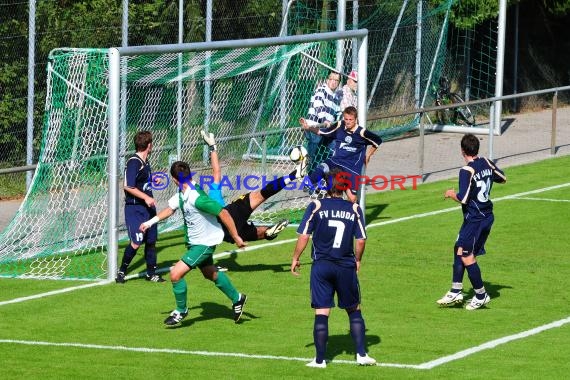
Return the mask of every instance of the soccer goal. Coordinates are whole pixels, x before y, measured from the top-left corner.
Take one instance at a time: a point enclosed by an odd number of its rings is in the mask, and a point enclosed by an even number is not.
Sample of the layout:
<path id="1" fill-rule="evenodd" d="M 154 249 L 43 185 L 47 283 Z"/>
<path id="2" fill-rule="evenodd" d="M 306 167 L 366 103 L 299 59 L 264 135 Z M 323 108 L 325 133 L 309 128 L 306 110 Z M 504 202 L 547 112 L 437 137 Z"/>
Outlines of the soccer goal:
<path id="1" fill-rule="evenodd" d="M 345 31 L 260 39 L 102 49 L 58 49 L 51 52 L 48 67 L 48 86 L 41 151 L 36 173 L 24 203 L 9 226 L 0 237 L 0 276 L 11 277 L 94 280 L 113 279 L 116 270 L 119 243 L 125 240 L 122 185 L 125 157 L 134 152 L 133 137 L 139 129 L 153 132 L 153 149 L 150 158 L 153 173 L 164 180 L 161 185 L 152 185 L 159 209 L 165 207 L 167 199 L 177 191 L 176 186 L 169 183 L 169 166 L 175 159 L 189 162 L 198 182 L 209 183 L 211 171 L 206 148 L 199 133 L 203 129 L 213 132 L 218 142 L 223 174 L 222 189 L 226 200 L 262 187 L 264 183 L 295 169 L 288 156 L 290 148 L 305 141 L 297 120 L 306 114 L 312 93 L 327 76 L 328 66 L 335 66 L 337 51 L 358 51 L 360 123 L 365 125 L 367 41 L 367 30 Z M 256 223 L 270 223 L 284 217 L 298 222 L 310 198 L 299 186 L 282 191 L 260 207 L 252 216 Z M 179 216 L 159 225 L 160 232 L 179 228 L 182 221 Z M 353 67 L 341 67 L 340 71 L 347 72 Z"/>

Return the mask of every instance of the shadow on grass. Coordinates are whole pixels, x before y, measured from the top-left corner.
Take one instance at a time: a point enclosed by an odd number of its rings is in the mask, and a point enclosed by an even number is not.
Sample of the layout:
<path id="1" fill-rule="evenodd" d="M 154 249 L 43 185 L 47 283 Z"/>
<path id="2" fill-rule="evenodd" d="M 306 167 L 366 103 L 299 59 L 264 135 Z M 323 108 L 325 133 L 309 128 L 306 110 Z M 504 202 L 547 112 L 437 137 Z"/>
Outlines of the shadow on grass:
<path id="1" fill-rule="evenodd" d="M 353 341 L 351 337 L 348 331 L 346 335 L 333 335 L 329 336 L 327 345 L 326 361 L 334 360 L 335 357 L 346 354 L 355 357 L 356 354 Z M 377 335 L 370 335 L 366 334 L 366 351 L 369 352 L 370 347 L 377 345 L 381 343 L 381 338 Z M 306 347 L 314 347 L 314 343 L 312 342 L 304 346 Z M 371 357 L 376 357 L 372 351 L 370 354 Z"/>
<path id="2" fill-rule="evenodd" d="M 219 265 L 227 268 L 231 272 L 240 272 L 263 271 L 271 271 L 277 273 L 288 272 L 290 269 L 290 260 L 282 264 L 265 264 L 261 263 L 250 265 L 243 265 L 236 261 L 238 255 L 234 252 L 227 257 L 220 259 L 215 262 L 215 265 Z M 288 256 L 286 260 L 289 260 Z"/>
<path id="3" fill-rule="evenodd" d="M 507 285 L 497 284 L 492 284 L 494 283 L 484 281 L 484 286 L 491 299 L 491 301 L 494 299 L 498 298 L 502 295 L 500 291 L 503 289 L 512 289 L 512 287 Z M 469 289 L 465 294 L 465 300 L 467 301 L 471 299 L 475 294 L 473 290 L 474 289 Z M 469 286 L 471 285 L 468 282 Z"/>
<path id="4" fill-rule="evenodd" d="M 188 308 L 189 312 L 188 318 L 184 320 L 178 325 L 169 328 L 176 328 L 189 327 L 196 323 L 217 319 L 221 319 L 228 320 L 228 323 L 233 323 L 233 310 L 231 305 L 226 305 L 210 302 L 203 302 L 199 305 Z M 244 311 L 238 324 L 246 323 L 253 319 L 257 319 L 258 317 L 244 310 Z M 163 312 L 165 319 L 170 312 Z M 195 315 L 199 313 L 198 317 Z"/>
<path id="5" fill-rule="evenodd" d="M 388 207 L 388 204 L 380 204 L 376 205 L 367 205 L 366 210 L 366 215 L 365 217 L 367 221 L 374 221 L 378 219 L 389 219 L 386 217 L 379 217 L 379 216 L 383 210 L 387 207 Z"/>

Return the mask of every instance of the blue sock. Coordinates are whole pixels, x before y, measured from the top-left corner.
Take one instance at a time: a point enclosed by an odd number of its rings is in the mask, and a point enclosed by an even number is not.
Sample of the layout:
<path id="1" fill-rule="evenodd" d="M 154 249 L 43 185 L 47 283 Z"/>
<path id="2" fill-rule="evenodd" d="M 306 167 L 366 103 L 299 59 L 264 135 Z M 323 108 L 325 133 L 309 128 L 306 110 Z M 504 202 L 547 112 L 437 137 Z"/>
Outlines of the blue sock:
<path id="1" fill-rule="evenodd" d="M 328 342 L 328 316 L 324 315 L 315 315 L 313 336 L 316 352 L 316 363 L 322 363 L 325 359 L 327 340 Z"/>
<path id="2" fill-rule="evenodd" d="M 365 323 L 360 310 L 356 310 L 348 314 L 350 326 L 350 333 L 354 343 L 356 352 L 361 356 L 366 355 L 365 346 Z"/>
<path id="3" fill-rule="evenodd" d="M 472 285 L 473 289 L 478 290 L 484 288 L 483 283 L 481 272 L 477 262 L 473 263 L 473 264 L 466 266 L 467 273 Z M 485 296 L 485 292 L 481 293 L 481 294 L 476 292 L 477 299 L 483 299 Z"/>
<path id="4" fill-rule="evenodd" d="M 309 178 L 310 180 L 314 186 L 318 186 L 318 185 L 323 177 L 324 179 L 324 171 L 321 165 L 318 165 L 313 171 L 309 173 Z"/>
<path id="5" fill-rule="evenodd" d="M 453 275 L 452 273 L 452 287 L 451 292 L 457 293 L 461 292 L 462 288 L 462 283 L 464 275 L 465 269 L 461 256 L 457 255 L 454 251 Z"/>
<path id="6" fill-rule="evenodd" d="M 149 244 L 145 242 L 145 258 L 147 266 L 147 275 L 150 276 L 154 275 L 156 270 L 157 264 L 157 259 L 156 248 L 154 243 Z"/>
<path id="7" fill-rule="evenodd" d="M 131 262 L 135 256 L 137 252 L 137 250 L 133 248 L 131 244 L 129 243 L 125 249 L 121 264 L 119 271 L 125 273 L 126 275 L 127 269 L 128 267 Z"/>

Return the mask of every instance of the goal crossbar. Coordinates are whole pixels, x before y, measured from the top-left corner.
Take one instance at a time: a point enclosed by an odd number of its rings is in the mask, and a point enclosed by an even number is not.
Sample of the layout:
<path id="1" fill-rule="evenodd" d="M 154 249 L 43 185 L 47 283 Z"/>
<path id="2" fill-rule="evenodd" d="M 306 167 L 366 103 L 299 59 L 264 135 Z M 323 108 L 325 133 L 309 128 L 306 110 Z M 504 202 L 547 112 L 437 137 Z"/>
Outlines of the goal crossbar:
<path id="1" fill-rule="evenodd" d="M 177 44 L 122 47 L 115 47 L 108 50 L 109 65 L 108 88 L 109 86 L 108 124 L 109 128 L 108 141 L 108 215 L 107 231 L 108 235 L 107 260 L 107 275 L 109 280 L 113 279 L 117 269 L 119 225 L 119 172 L 121 113 L 122 90 L 121 85 L 121 58 L 129 56 L 151 54 L 169 54 L 220 50 L 276 46 L 347 39 L 353 39 L 357 41 L 358 67 L 359 79 L 357 83 L 358 91 L 359 124 L 366 127 L 367 89 L 368 30 L 364 29 L 267 38 Z M 361 207 L 365 202 L 365 195 L 363 190 L 360 199 Z"/>

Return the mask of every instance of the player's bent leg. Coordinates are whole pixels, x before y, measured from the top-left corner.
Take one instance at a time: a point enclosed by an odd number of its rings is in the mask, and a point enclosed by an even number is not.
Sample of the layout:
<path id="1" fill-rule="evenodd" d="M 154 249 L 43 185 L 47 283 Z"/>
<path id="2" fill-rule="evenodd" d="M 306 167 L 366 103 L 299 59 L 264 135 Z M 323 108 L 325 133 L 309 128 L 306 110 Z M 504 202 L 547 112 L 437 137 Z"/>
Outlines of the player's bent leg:
<path id="1" fill-rule="evenodd" d="M 172 268 L 170 272 L 170 278 L 171 282 L 173 282 L 180 281 L 191 269 L 184 261 L 180 260 L 172 267 Z"/>

